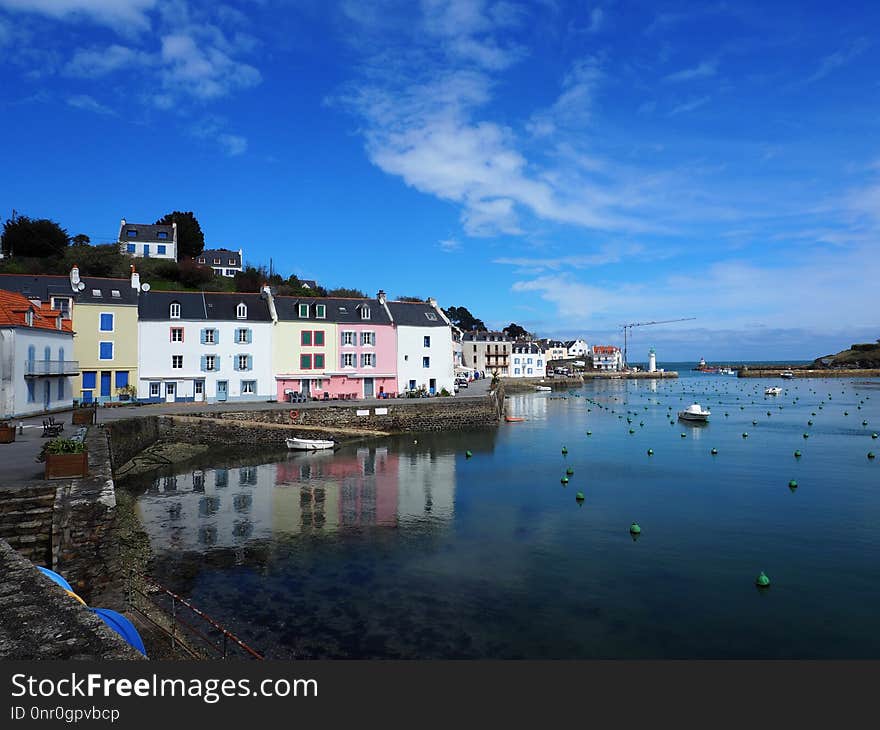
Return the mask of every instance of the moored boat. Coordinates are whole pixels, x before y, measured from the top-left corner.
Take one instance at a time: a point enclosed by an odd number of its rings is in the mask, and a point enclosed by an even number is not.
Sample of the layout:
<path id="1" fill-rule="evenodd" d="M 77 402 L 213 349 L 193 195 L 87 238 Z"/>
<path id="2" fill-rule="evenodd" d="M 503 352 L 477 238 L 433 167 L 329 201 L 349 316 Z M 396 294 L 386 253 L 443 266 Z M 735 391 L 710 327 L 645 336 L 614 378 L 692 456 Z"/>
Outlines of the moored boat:
<path id="1" fill-rule="evenodd" d="M 551 387 L 547 386 L 537 386 L 535 387 L 536 391 L 545 392 L 550 391 L 553 389 Z"/>
<path id="2" fill-rule="evenodd" d="M 286 439 L 286 444 L 288 448 L 293 450 L 312 451 L 332 448 L 335 446 L 335 442 L 331 440 L 311 439 L 305 439 L 296 437 Z"/>
<path id="3" fill-rule="evenodd" d="M 769 395 L 774 396 L 782 394 L 782 388 L 774 386 L 772 387 L 765 388 L 764 395 Z"/>
<path id="4" fill-rule="evenodd" d="M 794 373 L 789 370 L 788 370 L 781 372 L 780 377 L 787 379 L 791 379 L 795 377 Z"/>
<path id="5" fill-rule="evenodd" d="M 505 416 L 505 421 L 508 422 L 522 422 L 526 420 L 524 417 L 510 416 Z"/>
<path id="6" fill-rule="evenodd" d="M 705 422 L 711 414 L 710 409 L 703 409 L 701 405 L 697 403 L 694 403 L 686 408 L 685 410 L 678 412 L 678 418 L 682 420 L 695 421 L 700 421 Z"/>

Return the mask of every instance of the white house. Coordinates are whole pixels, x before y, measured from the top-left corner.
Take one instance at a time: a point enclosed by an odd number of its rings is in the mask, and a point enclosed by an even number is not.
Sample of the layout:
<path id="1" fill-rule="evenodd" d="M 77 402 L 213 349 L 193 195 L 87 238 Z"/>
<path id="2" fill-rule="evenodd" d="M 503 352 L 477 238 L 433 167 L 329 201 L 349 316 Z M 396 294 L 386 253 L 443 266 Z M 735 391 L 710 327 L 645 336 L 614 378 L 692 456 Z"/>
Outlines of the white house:
<path id="1" fill-rule="evenodd" d="M 389 311 L 397 336 L 397 375 L 399 387 L 403 390 L 411 390 L 423 387 L 432 394 L 446 389 L 450 394 L 454 392 L 454 379 L 452 326 L 433 298 L 425 302 L 386 302 L 385 293 L 380 291 L 377 298 Z"/>
<path id="2" fill-rule="evenodd" d="M 594 370 L 617 371 L 623 369 L 623 360 L 621 350 L 614 346 L 604 346 L 594 345 L 592 348 L 592 357 Z"/>
<path id="3" fill-rule="evenodd" d="M 197 264 L 211 267 L 216 275 L 232 278 L 238 273 L 243 271 L 243 254 L 242 249 L 235 251 L 227 249 L 209 249 L 204 251 L 193 259 Z"/>
<path id="4" fill-rule="evenodd" d="M 271 293 L 255 294 L 194 292 L 150 292 L 139 295 L 139 335 L 140 343 L 138 399 L 150 402 L 173 402 L 186 401 L 207 402 L 275 400 L 275 381 L 272 368 L 272 347 L 273 329 L 277 318 Z"/>
<path id="5" fill-rule="evenodd" d="M 509 375 L 513 377 L 544 377 L 546 373 L 546 359 L 544 353 L 536 342 L 517 342 L 512 345 L 511 360 Z"/>
<path id="6" fill-rule="evenodd" d="M 79 374 L 78 362 L 66 359 L 72 357 L 74 333 L 69 319 L 65 319 L 60 311 L 53 310 L 50 305 L 32 301 L 21 294 L 0 290 L 0 418 L 21 417 L 51 411 L 71 408 L 73 404 L 73 388 L 72 377 Z"/>
<path id="7" fill-rule="evenodd" d="M 574 340 L 564 342 L 567 355 L 567 358 L 585 358 L 589 356 L 591 351 L 587 342 L 581 339 Z"/>
<path id="8" fill-rule="evenodd" d="M 118 238 L 118 244 L 121 252 L 134 257 L 155 258 L 177 260 L 177 224 L 143 224 L 129 223 L 123 218 L 121 222 Z"/>

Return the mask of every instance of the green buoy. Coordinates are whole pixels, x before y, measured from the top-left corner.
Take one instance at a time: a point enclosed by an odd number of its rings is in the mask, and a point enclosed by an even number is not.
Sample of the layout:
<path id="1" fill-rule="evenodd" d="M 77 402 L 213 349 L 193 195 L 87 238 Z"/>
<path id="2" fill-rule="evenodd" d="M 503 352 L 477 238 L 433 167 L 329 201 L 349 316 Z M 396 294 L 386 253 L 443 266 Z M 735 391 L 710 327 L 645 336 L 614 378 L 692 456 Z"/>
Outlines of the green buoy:
<path id="1" fill-rule="evenodd" d="M 808 426 L 812 426 L 813 425 L 813 421 L 812 420 L 808 420 L 807 424 Z"/>
<path id="2" fill-rule="evenodd" d="M 753 426 L 756 426 L 757 425 L 757 421 L 755 420 L 753 420 L 752 423 Z"/>
<path id="3" fill-rule="evenodd" d="M 876 433 L 872 433 L 871 437 L 872 439 L 876 439 L 878 438 L 878 434 Z"/>
<path id="4" fill-rule="evenodd" d="M 569 452 L 568 451 L 566 447 L 562 447 L 561 453 L 564 455 L 565 455 Z"/>
<path id="5" fill-rule="evenodd" d="M 875 456 L 874 452 L 868 452 L 867 457 L 869 459 L 874 459 L 875 457 Z"/>
<path id="6" fill-rule="evenodd" d="M 590 430 L 589 429 L 586 433 L 587 436 L 591 436 L 592 435 L 592 431 Z"/>
<path id="7" fill-rule="evenodd" d="M 795 489 L 799 486 L 796 480 L 790 480 L 789 484 L 788 485 L 790 489 Z"/>
<path id="8" fill-rule="evenodd" d="M 795 450 L 794 453 L 795 458 L 799 458 L 802 456 L 802 452 L 799 450 Z"/>
<path id="9" fill-rule="evenodd" d="M 756 579 L 756 584 L 758 587 L 765 588 L 770 586 L 770 580 L 768 576 L 762 571 Z"/>
<path id="10" fill-rule="evenodd" d="M 747 432 L 743 432 L 742 437 L 744 438 L 748 438 L 749 434 Z"/>
<path id="11" fill-rule="evenodd" d="M 804 434 L 803 432 L 803 438 L 805 439 L 809 438 L 809 434 L 805 432 Z"/>
<path id="12" fill-rule="evenodd" d="M 845 416 L 848 416 L 849 414 L 846 410 L 844 413 Z"/>
<path id="13" fill-rule="evenodd" d="M 466 458 L 471 458 L 473 455 L 471 451 L 469 450 L 468 449 L 465 453 Z"/>
<path id="14" fill-rule="evenodd" d="M 569 477 L 570 476 L 574 474 L 574 472 L 573 468 L 569 467 L 566 471 L 566 473 Z"/>
<path id="15" fill-rule="evenodd" d="M 681 437 L 684 438 L 686 438 L 687 434 L 685 433 L 681 433 Z"/>
<path id="16" fill-rule="evenodd" d="M 718 452 L 717 448 L 712 448 L 710 453 L 713 455 L 717 455 L 718 453 Z"/>
<path id="17" fill-rule="evenodd" d="M 868 424 L 867 420 L 863 420 L 862 423 L 863 426 L 867 426 Z"/>
<path id="18" fill-rule="evenodd" d="M 635 433 L 634 429 L 630 428 L 629 431 L 630 434 L 634 434 Z"/>
<path id="19" fill-rule="evenodd" d="M 648 449 L 647 451 L 647 455 L 650 456 L 652 456 L 654 453 L 653 449 Z"/>
<path id="20" fill-rule="evenodd" d="M 629 530 L 632 535 L 637 535 L 641 533 L 641 529 L 639 525 L 637 523 L 633 522 L 631 525 Z"/>
<path id="21" fill-rule="evenodd" d="M 569 483 L 569 481 L 568 477 L 564 476 L 561 479 L 561 483 L 564 485 L 568 483 Z"/>
<path id="22" fill-rule="evenodd" d="M 583 493 L 581 492 L 577 492 L 576 497 L 576 501 L 581 502 L 583 502 L 585 498 Z"/>

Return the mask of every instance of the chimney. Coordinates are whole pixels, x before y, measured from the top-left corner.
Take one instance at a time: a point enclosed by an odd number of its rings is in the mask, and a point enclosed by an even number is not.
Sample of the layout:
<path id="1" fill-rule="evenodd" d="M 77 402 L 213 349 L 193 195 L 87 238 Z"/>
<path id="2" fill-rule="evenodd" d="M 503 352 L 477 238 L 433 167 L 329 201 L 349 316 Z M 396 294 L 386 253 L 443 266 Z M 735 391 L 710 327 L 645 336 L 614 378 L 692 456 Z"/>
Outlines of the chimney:
<path id="1" fill-rule="evenodd" d="M 380 304 L 380 305 L 384 305 L 386 302 L 386 295 L 385 291 L 380 289 L 377 293 L 377 298 Z"/>
<path id="2" fill-rule="evenodd" d="M 273 323 L 277 324 L 278 318 L 273 295 L 270 286 L 264 282 L 262 289 L 262 293 L 267 301 L 267 304 Z"/>
<path id="3" fill-rule="evenodd" d="M 79 287 L 80 279 L 78 266 L 74 264 L 70 272 L 69 276 L 72 290 L 75 292 L 79 292 Z"/>
<path id="4" fill-rule="evenodd" d="M 135 291 L 140 291 L 140 280 L 139 275 L 136 271 L 134 265 L 131 265 L 131 286 Z"/>

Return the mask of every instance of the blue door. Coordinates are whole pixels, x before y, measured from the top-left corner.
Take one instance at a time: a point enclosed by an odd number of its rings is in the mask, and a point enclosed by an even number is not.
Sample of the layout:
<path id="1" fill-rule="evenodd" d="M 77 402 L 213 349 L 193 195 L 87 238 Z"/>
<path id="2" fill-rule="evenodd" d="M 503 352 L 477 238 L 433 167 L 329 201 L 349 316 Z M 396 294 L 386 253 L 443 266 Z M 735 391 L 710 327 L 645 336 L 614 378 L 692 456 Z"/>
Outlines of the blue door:
<path id="1" fill-rule="evenodd" d="M 44 382 L 44 409 L 48 410 L 50 406 L 51 384 L 50 380 L 46 379 Z"/>
<path id="2" fill-rule="evenodd" d="M 109 398 L 111 394 L 111 378 L 112 372 L 103 371 L 101 372 L 100 391 L 100 396 Z"/>
<path id="3" fill-rule="evenodd" d="M 226 401 L 228 396 L 228 381 L 217 381 L 217 401 Z"/>

